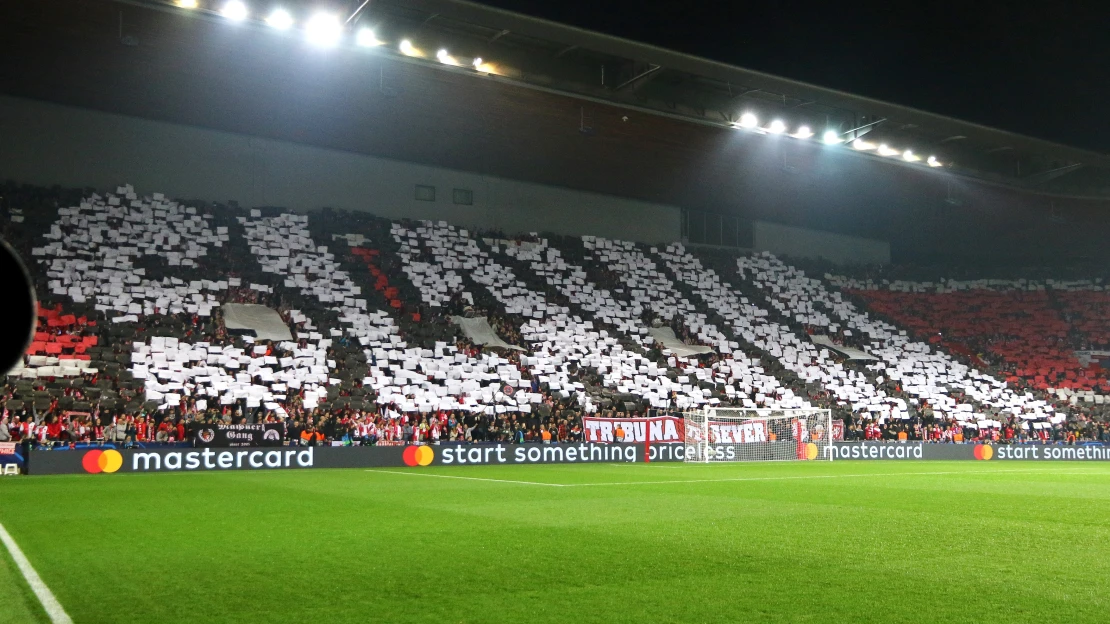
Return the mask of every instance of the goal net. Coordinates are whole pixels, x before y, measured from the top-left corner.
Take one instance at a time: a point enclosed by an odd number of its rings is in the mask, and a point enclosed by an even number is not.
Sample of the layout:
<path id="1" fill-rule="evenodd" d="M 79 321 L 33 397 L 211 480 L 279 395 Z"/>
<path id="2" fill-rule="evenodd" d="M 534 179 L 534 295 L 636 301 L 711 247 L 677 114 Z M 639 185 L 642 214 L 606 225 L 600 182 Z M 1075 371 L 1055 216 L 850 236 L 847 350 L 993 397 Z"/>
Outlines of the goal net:
<path id="1" fill-rule="evenodd" d="M 833 460 L 833 454 L 829 448 L 833 432 L 830 410 L 821 409 L 774 409 L 708 408 L 685 414 L 686 462 L 782 461 L 793 460 Z"/>

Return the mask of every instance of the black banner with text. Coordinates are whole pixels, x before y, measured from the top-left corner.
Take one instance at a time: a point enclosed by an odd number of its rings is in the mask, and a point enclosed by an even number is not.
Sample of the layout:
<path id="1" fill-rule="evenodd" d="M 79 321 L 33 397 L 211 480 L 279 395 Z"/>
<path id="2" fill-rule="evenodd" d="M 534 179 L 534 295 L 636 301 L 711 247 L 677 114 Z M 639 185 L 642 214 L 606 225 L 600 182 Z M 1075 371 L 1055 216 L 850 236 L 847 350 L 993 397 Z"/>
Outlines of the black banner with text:
<path id="1" fill-rule="evenodd" d="M 272 470 L 326 468 L 390 468 L 438 466 L 683 462 L 687 446 L 676 443 L 646 444 L 601 444 L 584 442 L 575 444 L 447 444 L 439 445 L 315 447 L 285 446 L 264 448 L 248 447 L 227 447 L 118 449 L 108 445 L 31 451 L 26 462 L 27 474 L 106 474 L 136 472 L 193 472 L 239 470 Z M 828 447 L 823 457 L 813 459 L 856 460 L 1110 461 L 1110 445 L 1013 445 L 844 442 Z"/>
<path id="2" fill-rule="evenodd" d="M 284 441 L 284 425 L 277 423 L 260 423 L 258 424 L 235 424 L 231 425 L 217 424 L 210 425 L 206 424 L 197 425 L 193 437 L 194 445 L 200 447 L 246 447 L 281 446 Z"/>

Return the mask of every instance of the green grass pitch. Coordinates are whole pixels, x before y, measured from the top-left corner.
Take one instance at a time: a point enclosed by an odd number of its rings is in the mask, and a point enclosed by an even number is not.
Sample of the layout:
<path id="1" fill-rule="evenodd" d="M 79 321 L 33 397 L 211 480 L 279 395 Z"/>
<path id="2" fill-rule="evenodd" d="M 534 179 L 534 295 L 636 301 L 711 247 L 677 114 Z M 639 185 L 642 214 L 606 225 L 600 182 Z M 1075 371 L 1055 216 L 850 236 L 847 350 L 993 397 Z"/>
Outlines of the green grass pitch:
<path id="1" fill-rule="evenodd" d="M 75 622 L 287 622 L 292 623 L 399 622 L 1103 622 L 1110 620 L 1110 466 L 1078 463 L 992 462 L 840 462 L 833 463 L 574 465 L 113 475 L 0 479 L 0 519 Z M 0 561 L 0 623 L 46 620 L 43 612 L 5 551 Z"/>

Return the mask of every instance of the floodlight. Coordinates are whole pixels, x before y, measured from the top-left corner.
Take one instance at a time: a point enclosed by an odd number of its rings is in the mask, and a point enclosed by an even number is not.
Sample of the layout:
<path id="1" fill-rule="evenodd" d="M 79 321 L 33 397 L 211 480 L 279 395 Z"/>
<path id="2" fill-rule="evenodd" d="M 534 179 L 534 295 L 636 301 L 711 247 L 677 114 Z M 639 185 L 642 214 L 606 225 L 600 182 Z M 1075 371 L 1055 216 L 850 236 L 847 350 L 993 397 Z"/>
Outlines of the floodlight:
<path id="1" fill-rule="evenodd" d="M 943 165 L 937 160 L 935 156 L 929 156 L 927 160 L 927 164 L 931 167 L 939 167 Z"/>
<path id="2" fill-rule="evenodd" d="M 265 20 L 267 24 L 279 30 L 286 30 L 293 26 L 294 21 L 291 15 L 286 11 L 282 9 L 275 9 Z"/>
<path id="3" fill-rule="evenodd" d="M 921 157 L 917 156 L 910 150 L 905 150 L 902 155 L 903 159 L 909 162 L 916 162 L 921 160 Z"/>
<path id="4" fill-rule="evenodd" d="M 839 135 L 836 131 L 832 130 L 827 130 L 823 136 L 823 142 L 830 145 L 837 144 L 841 142 Z"/>
<path id="5" fill-rule="evenodd" d="M 852 147 L 858 150 L 868 150 L 875 149 L 875 144 L 866 141 L 861 138 L 856 138 L 852 143 Z"/>
<path id="6" fill-rule="evenodd" d="M 404 54 L 410 56 L 417 56 L 418 52 L 409 39 L 405 39 L 400 42 L 399 46 L 399 50 Z"/>
<path id="7" fill-rule="evenodd" d="M 378 39 L 377 38 L 373 30 L 369 28 L 361 28 L 356 35 L 356 45 L 363 47 L 373 47 L 382 45 L 384 42 Z"/>
<path id="8" fill-rule="evenodd" d="M 197 0 L 176 0 L 177 7 L 189 9 L 197 8 L 198 5 Z"/>
<path id="9" fill-rule="evenodd" d="M 881 144 L 878 148 L 878 153 L 882 156 L 886 156 L 886 157 L 898 155 L 899 151 L 892 148 L 885 144 Z"/>
<path id="10" fill-rule="evenodd" d="M 247 6 L 242 2 L 238 0 L 230 0 L 224 4 L 220 12 L 227 19 L 234 21 L 241 21 L 247 18 L 249 12 Z"/>
<path id="11" fill-rule="evenodd" d="M 773 134 L 780 134 L 786 131 L 786 126 L 784 122 L 776 119 L 769 125 L 768 131 Z"/>
<path id="12" fill-rule="evenodd" d="M 755 128 L 758 124 L 758 118 L 754 114 L 750 113 L 746 113 L 741 116 L 740 120 L 739 125 L 744 128 Z"/>
<path id="13" fill-rule="evenodd" d="M 812 137 L 814 134 L 808 126 L 801 126 L 793 136 L 800 139 L 806 139 Z"/>
<path id="14" fill-rule="evenodd" d="M 330 47 L 338 44 L 342 34 L 342 26 L 338 20 L 334 15 L 320 13 L 313 16 L 305 25 L 305 35 L 309 42 L 317 45 Z"/>
<path id="15" fill-rule="evenodd" d="M 451 55 L 449 53 L 446 49 L 438 49 L 436 56 L 437 60 L 442 63 L 455 66 L 460 65 L 457 59 Z"/>
<path id="16" fill-rule="evenodd" d="M 473 60 L 473 65 L 476 69 L 481 67 L 483 63 L 483 59 L 480 57 L 478 57 Z"/>

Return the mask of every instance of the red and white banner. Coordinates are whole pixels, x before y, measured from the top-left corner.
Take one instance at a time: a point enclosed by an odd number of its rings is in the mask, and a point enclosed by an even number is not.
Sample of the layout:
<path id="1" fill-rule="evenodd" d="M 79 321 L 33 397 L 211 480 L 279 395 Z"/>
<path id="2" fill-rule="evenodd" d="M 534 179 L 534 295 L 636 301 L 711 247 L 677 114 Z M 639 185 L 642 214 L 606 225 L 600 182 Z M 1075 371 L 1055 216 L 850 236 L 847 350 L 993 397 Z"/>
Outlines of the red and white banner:
<path id="1" fill-rule="evenodd" d="M 769 441 L 769 433 L 766 419 L 754 419 L 741 422 L 728 422 L 710 421 L 708 425 L 710 442 L 716 444 L 733 444 L 765 442 Z"/>
<path id="2" fill-rule="evenodd" d="M 672 416 L 650 418 L 610 418 L 582 417 L 585 441 L 599 443 L 609 443 L 617 441 L 615 437 L 618 427 L 624 434 L 623 442 L 684 442 L 684 419 Z"/>
<path id="3" fill-rule="evenodd" d="M 772 441 L 772 437 L 765 419 L 754 419 L 745 421 L 708 421 L 709 443 L 714 444 L 735 444 L 758 443 Z M 699 442 L 702 438 L 702 431 L 693 429 L 688 432 L 690 442 Z"/>

